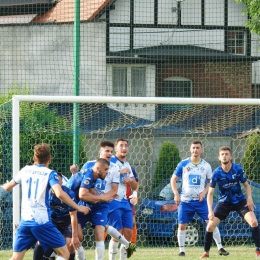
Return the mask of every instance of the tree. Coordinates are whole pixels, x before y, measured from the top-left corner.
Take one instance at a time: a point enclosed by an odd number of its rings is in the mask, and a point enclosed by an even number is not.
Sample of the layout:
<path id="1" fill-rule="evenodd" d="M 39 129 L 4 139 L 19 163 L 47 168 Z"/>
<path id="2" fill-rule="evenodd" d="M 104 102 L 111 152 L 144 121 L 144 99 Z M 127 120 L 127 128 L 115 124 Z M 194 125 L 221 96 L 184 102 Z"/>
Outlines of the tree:
<path id="1" fill-rule="evenodd" d="M 170 179 L 172 175 L 174 170 L 181 159 L 179 155 L 179 151 L 175 144 L 171 142 L 163 142 L 162 146 L 161 146 L 154 176 L 153 180 L 153 184 L 152 187 L 154 188 L 160 184 L 161 183 L 166 179 Z"/>
<path id="2" fill-rule="evenodd" d="M 248 21 L 245 24 L 245 26 L 249 28 L 251 32 L 251 33 L 260 35 L 260 1 L 258 0 L 236 0 L 236 2 L 240 3 L 244 3 L 247 7 L 243 12 L 243 14 L 247 15 L 250 17 Z"/>
<path id="3" fill-rule="evenodd" d="M 252 134 L 247 137 L 247 144 L 244 157 L 242 160 L 242 165 L 246 174 L 248 179 L 259 182 L 260 180 L 260 135 L 256 133 Z"/>

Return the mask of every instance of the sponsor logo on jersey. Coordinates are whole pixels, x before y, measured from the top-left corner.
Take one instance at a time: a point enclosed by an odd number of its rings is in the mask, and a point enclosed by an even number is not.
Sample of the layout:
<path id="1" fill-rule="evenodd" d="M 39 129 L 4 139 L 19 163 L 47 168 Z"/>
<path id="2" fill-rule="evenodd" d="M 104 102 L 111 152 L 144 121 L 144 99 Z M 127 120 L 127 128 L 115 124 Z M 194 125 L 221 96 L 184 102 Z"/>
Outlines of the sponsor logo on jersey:
<path id="1" fill-rule="evenodd" d="M 189 176 L 189 185 L 196 185 L 196 186 L 201 184 L 201 175 L 191 174 Z"/>

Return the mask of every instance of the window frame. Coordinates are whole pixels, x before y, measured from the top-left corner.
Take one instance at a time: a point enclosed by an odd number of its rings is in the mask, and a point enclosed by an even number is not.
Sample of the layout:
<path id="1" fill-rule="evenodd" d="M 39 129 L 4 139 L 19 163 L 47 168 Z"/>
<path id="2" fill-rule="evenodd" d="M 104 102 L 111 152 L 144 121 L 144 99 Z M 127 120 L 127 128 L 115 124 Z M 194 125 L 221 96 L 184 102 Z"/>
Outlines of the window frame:
<path id="1" fill-rule="evenodd" d="M 231 31 L 227 31 L 227 53 L 232 54 L 240 55 L 244 55 L 246 54 L 247 44 L 247 35 L 245 31 L 243 30 L 229 30 Z M 242 49 L 243 48 L 242 52 L 238 51 L 241 47 L 239 43 L 237 43 L 241 40 L 238 36 L 238 33 L 244 34 L 240 36 L 244 37 L 242 41 L 243 45 Z M 231 38 L 231 34 L 234 34 L 235 36 L 236 37 Z M 234 43 L 234 45 L 231 44 L 232 40 Z M 232 50 L 235 50 L 235 52 L 232 52 Z"/>
<path id="2" fill-rule="evenodd" d="M 127 68 L 127 96 L 132 96 L 132 84 L 131 80 L 132 76 L 132 68 L 144 68 L 145 70 L 145 82 L 144 95 L 142 95 L 142 97 L 153 96 L 155 96 L 155 67 L 154 65 L 140 64 L 108 64 L 107 67 L 107 94 L 110 95 L 114 96 L 113 93 L 113 68 Z"/>

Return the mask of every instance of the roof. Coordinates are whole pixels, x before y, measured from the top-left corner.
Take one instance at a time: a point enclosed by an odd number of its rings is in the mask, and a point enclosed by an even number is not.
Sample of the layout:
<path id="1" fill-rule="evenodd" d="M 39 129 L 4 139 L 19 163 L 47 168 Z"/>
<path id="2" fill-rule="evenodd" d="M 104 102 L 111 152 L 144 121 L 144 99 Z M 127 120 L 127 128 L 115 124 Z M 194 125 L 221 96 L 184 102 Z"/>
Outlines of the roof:
<path id="1" fill-rule="evenodd" d="M 133 60 L 136 62 L 143 62 L 147 61 L 152 62 L 152 61 L 157 62 L 161 61 L 162 62 L 168 61 L 172 62 L 180 60 L 193 60 L 216 61 L 239 61 L 250 62 L 260 60 L 260 57 L 255 57 L 243 55 L 233 54 L 227 53 L 223 51 L 206 48 L 192 45 L 161 45 L 157 46 L 154 46 L 129 50 L 114 52 L 107 52 L 107 62 L 119 62 L 123 59 L 124 63 L 127 59 L 129 60 Z"/>
<path id="2" fill-rule="evenodd" d="M 31 22 L 43 22 L 54 21 L 58 23 L 71 22 L 75 21 L 74 20 L 74 0 L 62 0 L 59 2 L 52 8 L 44 14 L 43 15 L 39 15 Z M 80 0 L 80 20 L 82 21 L 86 21 L 91 20 L 97 16 L 109 3 L 114 2 L 110 0 Z"/>

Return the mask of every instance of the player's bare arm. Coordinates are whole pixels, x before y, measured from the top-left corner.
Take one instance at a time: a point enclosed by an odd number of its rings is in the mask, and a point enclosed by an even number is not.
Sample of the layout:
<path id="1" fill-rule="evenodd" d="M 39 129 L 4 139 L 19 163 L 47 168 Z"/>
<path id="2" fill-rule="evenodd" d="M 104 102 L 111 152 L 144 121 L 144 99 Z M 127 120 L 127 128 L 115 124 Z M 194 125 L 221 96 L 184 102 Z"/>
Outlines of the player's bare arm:
<path id="1" fill-rule="evenodd" d="M 247 205 L 250 211 L 254 211 L 255 207 L 252 197 L 252 193 L 251 188 L 248 182 L 247 181 L 244 183 L 242 184 L 244 185 L 247 196 L 247 202 L 246 207 Z"/>
<path id="2" fill-rule="evenodd" d="M 78 237 L 78 229 L 77 212 L 75 211 L 71 212 L 70 213 L 71 222 L 72 232 L 72 236 L 71 240 L 70 245 L 71 246 L 76 250 L 77 249 L 81 246 L 81 244 Z"/>
<path id="3" fill-rule="evenodd" d="M 118 188 L 119 184 L 115 183 L 114 183 L 110 186 L 112 186 L 112 189 L 108 192 L 104 194 L 107 194 L 113 196 L 115 198 L 117 196 Z"/>
<path id="4" fill-rule="evenodd" d="M 214 219 L 213 204 L 213 200 L 214 188 L 210 187 L 209 187 L 207 199 L 208 211 L 209 213 L 208 214 L 209 220 L 213 220 Z"/>
<path id="5" fill-rule="evenodd" d="M 107 193 L 98 195 L 94 194 L 91 193 L 89 189 L 84 188 L 80 188 L 79 193 L 79 198 L 84 201 L 92 203 L 105 202 L 109 202 L 115 198 L 117 196 L 115 195 L 109 194 Z"/>
<path id="6" fill-rule="evenodd" d="M 16 186 L 16 184 L 12 179 L 11 181 L 6 183 L 0 186 L 4 189 L 4 190 L 9 191 L 15 186 Z"/>
<path id="7" fill-rule="evenodd" d="M 199 201 L 203 201 L 206 196 L 207 192 L 208 193 L 210 182 L 210 180 L 208 180 L 207 184 L 204 190 L 198 195 Z"/>
<path id="8" fill-rule="evenodd" d="M 170 181 L 171 183 L 171 187 L 174 194 L 174 200 L 177 206 L 178 205 L 179 205 L 181 201 L 178 190 L 177 185 L 178 176 L 174 174 L 173 175 Z"/>

